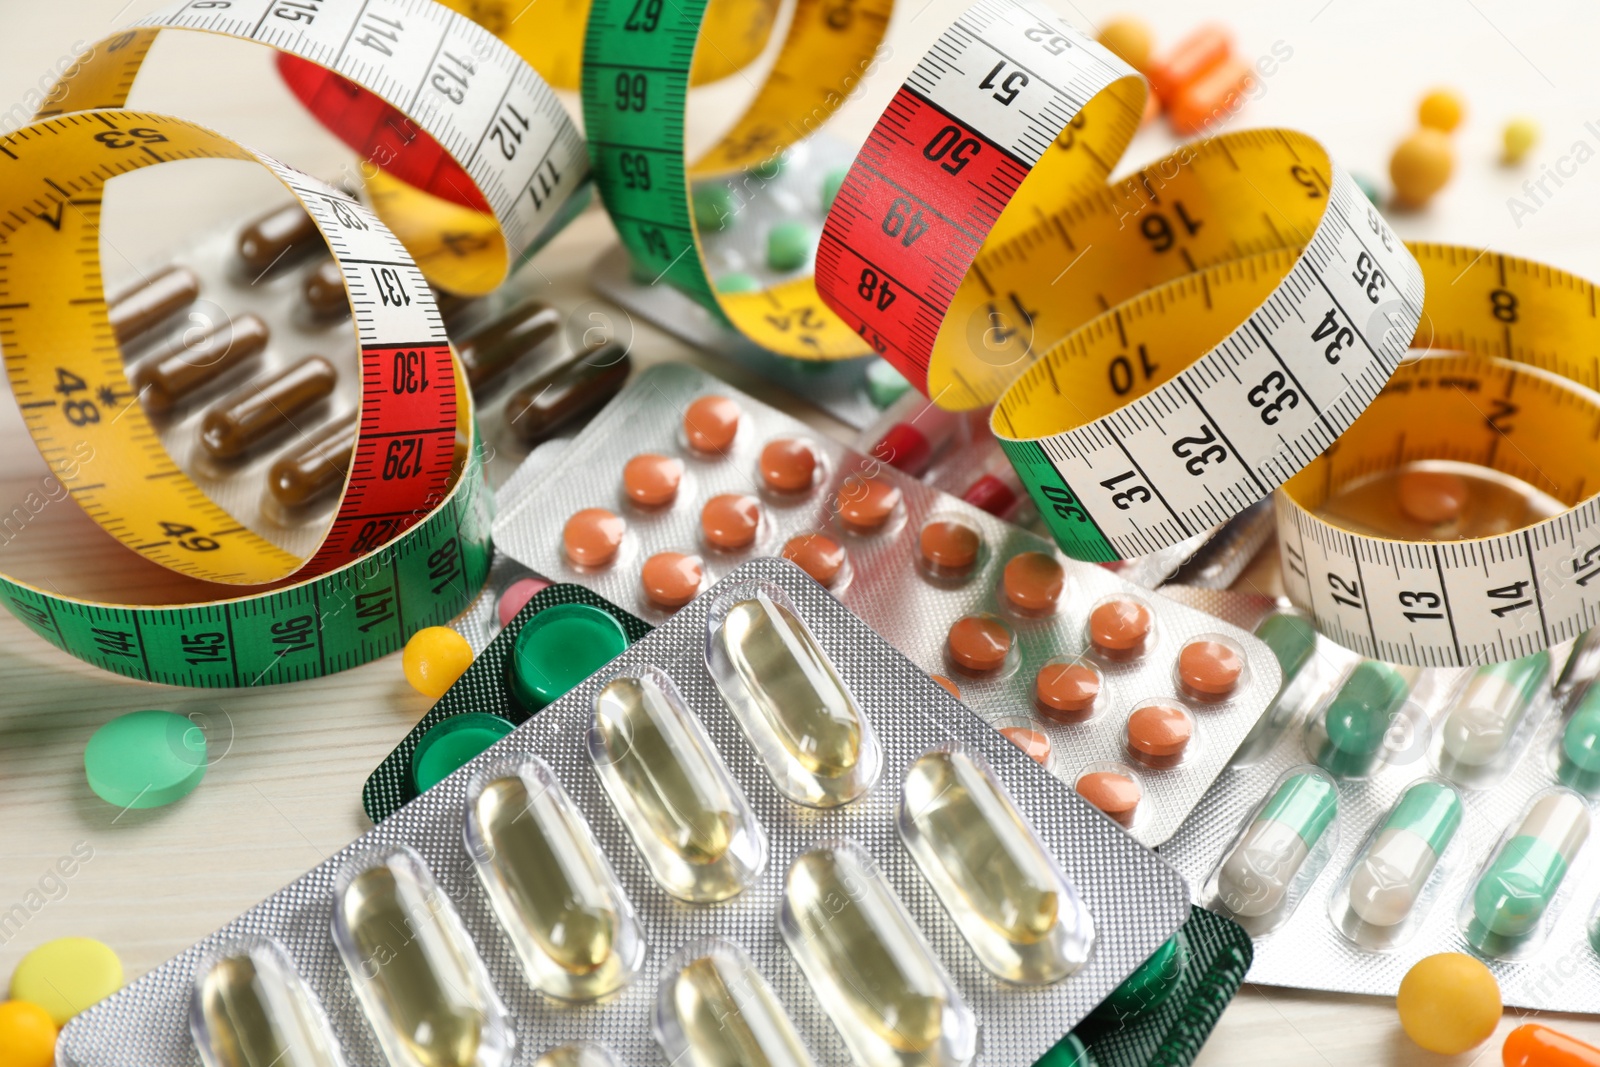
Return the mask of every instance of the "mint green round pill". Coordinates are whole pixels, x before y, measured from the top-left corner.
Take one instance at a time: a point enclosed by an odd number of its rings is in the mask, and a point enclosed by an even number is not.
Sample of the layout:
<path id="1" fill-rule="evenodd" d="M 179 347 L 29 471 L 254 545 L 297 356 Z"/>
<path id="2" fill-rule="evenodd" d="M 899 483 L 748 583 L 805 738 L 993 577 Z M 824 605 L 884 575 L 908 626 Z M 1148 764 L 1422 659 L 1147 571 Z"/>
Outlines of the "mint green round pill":
<path id="1" fill-rule="evenodd" d="M 1375 181 L 1365 175 L 1357 173 L 1351 176 L 1362 192 L 1373 205 L 1381 206 L 1381 191 Z"/>
<path id="2" fill-rule="evenodd" d="M 910 383 L 892 364 L 881 358 L 874 358 L 868 366 L 865 376 L 865 383 L 869 398 L 873 405 L 880 410 L 886 409 L 908 391 L 911 387 Z"/>
<path id="3" fill-rule="evenodd" d="M 730 272 L 717 279 L 716 288 L 718 292 L 733 294 L 759 291 L 762 287 L 758 279 L 751 275 L 743 272 Z"/>
<path id="4" fill-rule="evenodd" d="M 478 712 L 469 712 L 442 720 L 425 733 L 412 753 L 411 762 L 412 783 L 418 793 L 425 792 L 514 730 L 513 724 L 499 716 Z"/>
<path id="5" fill-rule="evenodd" d="M 768 232 L 767 249 L 767 264 L 772 270 L 786 271 L 798 269 L 806 263 L 812 251 L 813 242 L 810 228 L 802 222 L 784 222 L 773 226 Z"/>
<path id="6" fill-rule="evenodd" d="M 628 638 L 620 623 L 610 614 L 588 604 L 563 604 L 550 608 L 528 620 L 515 639 L 511 660 L 509 681 L 512 694 L 522 708 L 532 714 L 556 700 L 627 648 Z"/>
<path id="7" fill-rule="evenodd" d="M 86 747 L 84 757 L 86 776 L 92 792 L 108 803 L 123 809 L 146 809 L 167 805 L 190 793 L 203 779 L 207 765 L 207 740 L 202 729 L 186 717 L 163 710 L 142 710 L 119 716 L 97 730 Z"/>
<path id="8" fill-rule="evenodd" d="M 692 194 L 692 205 L 695 223 L 700 229 L 716 232 L 726 229 L 732 222 L 735 202 L 732 192 L 724 185 L 718 183 L 696 187 Z"/>
<path id="9" fill-rule="evenodd" d="M 824 213 L 829 211 L 846 178 L 847 170 L 843 169 L 836 169 L 827 173 L 824 179 L 822 189 L 822 209 Z"/>

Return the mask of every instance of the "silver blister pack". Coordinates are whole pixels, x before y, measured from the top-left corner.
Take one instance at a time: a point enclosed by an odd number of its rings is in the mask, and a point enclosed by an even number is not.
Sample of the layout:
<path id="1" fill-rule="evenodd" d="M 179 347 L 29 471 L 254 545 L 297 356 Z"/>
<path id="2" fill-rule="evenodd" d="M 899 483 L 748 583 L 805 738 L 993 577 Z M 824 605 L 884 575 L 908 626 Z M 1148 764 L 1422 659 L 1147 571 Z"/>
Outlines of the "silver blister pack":
<path id="1" fill-rule="evenodd" d="M 1551 649 L 1548 668 L 1538 674 L 1538 690 L 1510 741 L 1511 756 L 1494 775 L 1475 779 L 1441 755 L 1450 718 L 1476 669 L 1440 668 L 1418 670 L 1409 693 L 1384 734 L 1379 765 L 1364 777 L 1334 775 L 1337 814 L 1309 856 L 1321 869 L 1296 890 L 1289 914 L 1255 928 L 1255 956 L 1246 981 L 1270 985 L 1391 996 L 1416 960 L 1442 951 L 1475 954 L 1494 972 L 1505 1004 L 1548 1011 L 1600 1012 L 1600 962 L 1586 932 L 1600 886 L 1600 835 L 1592 826 L 1539 920 L 1543 925 L 1523 949 L 1510 939 L 1472 941 L 1464 927 L 1484 868 L 1507 832 L 1519 827 L 1530 804 L 1560 788 L 1554 752 L 1564 727 L 1563 703 L 1551 695 L 1551 684 L 1570 646 Z M 1214 872 L 1268 796 L 1285 777 L 1319 765 L 1310 728 L 1362 659 L 1318 634 L 1313 652 L 1251 739 L 1160 853 L 1186 874 L 1197 904 L 1232 915 L 1215 890 Z M 1388 827 L 1398 802 L 1413 788 L 1456 791 L 1460 820 L 1419 893 L 1405 885 L 1406 866 L 1389 868 L 1378 892 L 1400 892 L 1416 906 L 1393 927 L 1371 926 L 1350 907 L 1346 879 Z M 1181 590 L 1172 594 L 1251 628 L 1277 608 L 1271 600 L 1222 592 Z"/>
<path id="2" fill-rule="evenodd" d="M 779 933 L 779 903 L 790 862 L 826 840 L 845 837 L 859 843 L 902 902 L 978 1023 L 977 1064 L 1031 1065 L 1177 929 L 1190 913 L 1183 879 L 977 719 L 814 582 L 782 560 L 748 562 L 587 680 L 400 812 L 223 928 L 74 1019 L 60 1037 L 60 1062 L 78 1067 L 190 1067 L 196 1060 L 188 1019 L 196 967 L 218 948 L 249 936 L 275 938 L 323 1006 L 350 1067 L 382 1067 L 385 1062 L 330 935 L 336 884 L 356 858 L 405 845 L 420 857 L 459 916 L 515 1033 L 515 1056 L 498 1062 L 531 1063 L 544 1049 L 584 1039 L 606 1045 L 630 1066 L 666 1062 L 652 1040 L 652 1011 L 667 964 L 683 947 L 712 936 L 741 946 L 767 981 L 819 1065 L 848 1062 L 846 1049 Z M 646 946 L 633 980 L 600 1002 L 565 1006 L 534 992 L 476 874 L 463 838 L 464 806 L 474 774 L 532 756 L 544 761 L 621 881 Z M 908 769 L 928 752 L 952 746 L 985 760 L 1089 910 L 1096 938 L 1081 970 L 1046 986 L 1004 984 L 983 969 L 896 833 L 896 815 Z M 743 892 L 717 905 L 685 905 L 659 889 L 602 786 L 587 738 L 597 694 L 617 677 L 640 677 L 654 669 L 670 677 L 752 807 L 769 843 L 767 864 Z M 854 803 L 828 809 L 803 808 L 782 797 L 717 688 L 708 666 L 708 613 L 755 590 L 786 600 L 815 639 L 872 727 L 883 761 L 876 783 Z"/>
<path id="3" fill-rule="evenodd" d="M 539 480 L 519 480 L 519 498 L 496 519 L 496 547 L 553 581 L 583 584 L 641 618 L 658 624 L 670 616 L 646 597 L 640 581 L 641 565 L 656 552 L 673 551 L 700 556 L 708 583 L 749 559 L 779 554 L 790 538 L 818 532 L 844 546 L 847 562 L 831 589 L 843 602 L 923 670 L 955 679 L 964 702 L 992 725 L 1029 729 L 1049 739 L 1048 768 L 1070 786 L 1084 773 L 1105 771 L 1131 778 L 1143 793 L 1129 827 L 1139 841 L 1153 846 L 1166 840 L 1192 808 L 1267 706 L 1279 686 L 1280 670 L 1272 652 L 1245 631 L 1131 585 L 1100 566 L 1061 559 L 1048 542 L 848 449 L 687 365 L 667 364 L 649 368 L 560 452 L 540 450 L 527 463 L 542 468 Z M 1232 644 L 1244 665 L 1237 689 L 1227 698 L 1206 703 L 1180 694 L 1174 666 L 1181 648 L 1204 634 Z M 1081 659 L 1103 679 L 1100 701 L 1086 722 L 1047 721 L 1035 706 L 1035 678 L 1042 667 L 1067 659 Z M 1086 636 L 1086 620 L 1095 605 L 1127 597 L 1148 608 L 1155 625 L 1145 654 L 1123 662 L 1096 657 Z M 1127 718 L 1150 701 L 1189 711 L 1193 737 L 1176 764 L 1158 768 L 1139 761 L 1127 748 Z M 1047 553 L 1064 567 L 1064 587 L 1054 614 L 1029 617 L 1014 609 L 999 589 L 1004 566 L 1021 553 Z M 1004 666 L 980 676 L 960 673 L 947 650 L 947 633 L 956 621 L 976 614 L 1001 621 L 1015 636 Z M 920 566 L 919 532 L 926 520 L 957 519 L 982 539 L 977 559 L 966 576 L 955 581 L 929 577 Z M 760 497 L 762 516 L 754 543 L 737 553 L 713 549 L 701 539 L 701 507 L 706 500 L 729 492 Z M 613 563 L 602 567 L 576 567 L 563 548 L 563 526 L 571 514 L 598 506 L 623 517 L 627 527 Z M 794 495 L 765 495 L 757 465 L 764 444 L 778 438 L 804 438 L 821 458 L 812 490 Z M 842 525 L 835 504 L 841 483 L 865 473 L 898 487 L 902 501 L 878 534 L 856 534 Z M 682 460 L 685 472 L 675 502 L 661 509 L 635 509 L 622 490 L 622 468 L 635 454 L 653 452 Z M 708 459 L 688 447 L 682 427 L 685 409 L 695 398 L 712 395 L 734 399 L 744 413 L 728 452 Z"/>

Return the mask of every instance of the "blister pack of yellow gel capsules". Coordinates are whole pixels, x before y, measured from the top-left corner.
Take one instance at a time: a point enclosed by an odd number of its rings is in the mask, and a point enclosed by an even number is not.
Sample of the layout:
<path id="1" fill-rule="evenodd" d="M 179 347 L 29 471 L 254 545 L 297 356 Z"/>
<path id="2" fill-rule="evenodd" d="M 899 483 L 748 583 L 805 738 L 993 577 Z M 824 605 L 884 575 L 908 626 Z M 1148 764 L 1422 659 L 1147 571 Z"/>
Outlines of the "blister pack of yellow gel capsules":
<path id="1" fill-rule="evenodd" d="M 1181 877 L 970 712 L 795 566 L 768 558 L 742 564 L 589 678 L 381 825 L 202 942 L 77 1017 L 61 1034 L 62 1061 L 80 1065 L 192 1064 L 196 1048 L 258 1048 L 268 1060 L 290 1045 L 331 1064 L 419 1067 L 440 1062 L 504 1065 L 585 1041 L 595 1063 L 693 1059 L 741 1064 L 1032 1064 L 1179 931 L 1191 913 Z"/>

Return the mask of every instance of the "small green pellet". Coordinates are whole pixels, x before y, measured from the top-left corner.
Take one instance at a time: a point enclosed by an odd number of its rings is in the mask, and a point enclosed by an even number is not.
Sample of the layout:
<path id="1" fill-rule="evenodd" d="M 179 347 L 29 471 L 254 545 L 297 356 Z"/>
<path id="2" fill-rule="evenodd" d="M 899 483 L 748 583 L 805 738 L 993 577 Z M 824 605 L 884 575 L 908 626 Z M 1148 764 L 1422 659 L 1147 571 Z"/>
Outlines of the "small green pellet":
<path id="1" fill-rule="evenodd" d="M 718 292 L 728 294 L 746 293 L 759 291 L 762 287 L 758 279 L 748 273 L 740 272 L 731 272 L 720 277 L 715 284 Z"/>
<path id="2" fill-rule="evenodd" d="M 695 223 L 700 229 L 713 232 L 720 232 L 728 228 L 732 221 L 735 208 L 734 196 L 727 186 L 717 183 L 699 186 L 692 191 L 692 204 Z"/>
<path id="3" fill-rule="evenodd" d="M 824 213 L 830 211 L 836 197 L 842 186 L 848 172 L 844 169 L 836 169 L 828 172 L 824 178 L 822 189 L 822 209 Z"/>
<path id="4" fill-rule="evenodd" d="M 1363 174 L 1352 174 L 1352 178 L 1369 201 L 1375 206 L 1380 204 L 1381 198 L 1381 191 L 1375 181 Z"/>
<path id="5" fill-rule="evenodd" d="M 797 270 L 807 262 L 812 251 L 813 241 L 809 227 L 799 222 L 785 222 L 773 226 L 768 232 L 767 251 L 767 264 L 770 269 L 781 271 Z"/>
<path id="6" fill-rule="evenodd" d="M 910 383 L 892 364 L 881 358 L 875 358 L 868 366 L 865 376 L 865 383 L 870 401 L 879 410 L 886 409 L 907 392 L 911 387 Z"/>

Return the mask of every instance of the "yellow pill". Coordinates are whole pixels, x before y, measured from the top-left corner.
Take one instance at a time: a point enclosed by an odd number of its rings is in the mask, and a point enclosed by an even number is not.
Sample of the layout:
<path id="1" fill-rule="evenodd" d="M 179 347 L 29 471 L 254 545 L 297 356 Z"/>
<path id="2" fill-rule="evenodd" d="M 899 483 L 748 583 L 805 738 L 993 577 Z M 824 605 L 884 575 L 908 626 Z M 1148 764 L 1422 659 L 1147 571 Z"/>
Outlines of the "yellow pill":
<path id="1" fill-rule="evenodd" d="M 1424 127 L 1416 131 L 1399 144 L 1390 160 L 1390 174 L 1397 201 L 1404 207 L 1421 208 L 1449 181 L 1453 168 L 1453 151 L 1448 136 L 1436 129 Z"/>
<path id="2" fill-rule="evenodd" d="M 441 697 L 472 663 L 473 653 L 467 639 L 448 627 L 435 626 L 421 629 L 411 637 L 405 646 L 402 658 L 403 671 L 408 682 L 419 693 L 434 699 Z"/>
<path id="3" fill-rule="evenodd" d="M 57 1028 L 49 1013 L 41 1006 L 24 1001 L 12 1000 L 0 1003 L 0 1067 L 52 1067 L 55 1061 L 54 1052 Z"/>
<path id="4" fill-rule="evenodd" d="M 1148 64 L 1153 46 L 1153 35 L 1148 25 L 1140 19 L 1128 15 L 1109 20 L 1101 28 L 1096 40 L 1137 70 L 1143 71 Z"/>
<path id="5" fill-rule="evenodd" d="M 1407 1035 L 1424 1050 L 1453 1056 L 1479 1046 L 1493 1034 L 1503 1013 L 1500 992 L 1494 976 L 1480 960 L 1462 953 L 1439 953 L 1418 961 L 1402 979 L 1396 1002 L 1400 1022 Z"/>
<path id="6" fill-rule="evenodd" d="M 119 989 L 124 979 L 122 963 L 107 945 L 89 938 L 67 937 L 48 942 L 34 949 L 21 960 L 12 976 L 10 994 L 14 1000 L 25 1001 L 43 1008 L 57 1026 L 63 1025 L 74 1016 Z"/>
<path id="7" fill-rule="evenodd" d="M 1451 133 L 1458 127 L 1464 116 L 1465 104 L 1459 94 L 1447 88 L 1436 88 L 1426 94 L 1419 105 L 1418 116 L 1422 126 L 1438 130 L 1445 133 Z"/>
<path id="8" fill-rule="evenodd" d="M 1510 166 L 1519 163 L 1538 142 L 1540 135 L 1540 128 L 1534 120 L 1525 116 L 1514 118 L 1509 121 L 1503 130 L 1503 161 Z"/>

